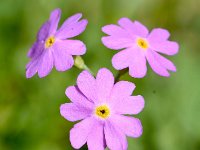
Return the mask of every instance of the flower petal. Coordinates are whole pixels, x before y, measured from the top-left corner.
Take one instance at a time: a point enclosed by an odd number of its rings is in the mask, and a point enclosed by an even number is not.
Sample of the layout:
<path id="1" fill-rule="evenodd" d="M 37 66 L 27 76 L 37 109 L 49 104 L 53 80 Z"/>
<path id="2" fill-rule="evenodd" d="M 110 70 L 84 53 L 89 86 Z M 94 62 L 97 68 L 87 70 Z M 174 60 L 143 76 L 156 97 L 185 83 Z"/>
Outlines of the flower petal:
<path id="1" fill-rule="evenodd" d="M 87 139 L 88 136 L 91 131 L 92 128 L 95 122 L 95 120 L 94 119 L 90 117 L 91 118 L 87 118 L 83 120 L 75 125 L 74 126 L 70 131 L 70 141 L 72 145 L 75 149 L 79 149 L 80 148 L 86 143 Z"/>
<path id="2" fill-rule="evenodd" d="M 40 41 L 45 40 L 48 36 L 49 35 L 50 23 L 49 21 L 48 21 L 44 23 L 39 30 L 37 34 L 37 40 Z"/>
<path id="3" fill-rule="evenodd" d="M 78 87 L 80 90 L 88 99 L 89 100 L 92 102 L 93 100 L 93 102 L 97 101 L 96 88 L 96 83 L 95 79 L 89 72 L 85 70 L 86 71 L 82 71 L 79 75 L 77 79 L 77 83 Z"/>
<path id="4" fill-rule="evenodd" d="M 61 50 L 61 49 L 65 51 L 69 54 L 72 55 L 81 55 L 85 54 L 86 50 L 86 46 L 85 45 L 82 41 L 76 40 L 59 40 L 61 41 L 57 41 L 57 48 Z"/>
<path id="5" fill-rule="evenodd" d="M 60 42 L 56 42 L 53 46 L 54 61 L 56 69 L 59 71 L 65 71 L 69 69 L 73 66 L 74 62 L 73 58 L 70 54 L 69 55 L 65 49 L 59 48 L 61 47 Z"/>
<path id="6" fill-rule="evenodd" d="M 51 50 L 46 50 L 42 55 L 39 63 L 38 74 L 40 78 L 47 76 L 51 71 L 53 67 L 53 56 Z"/>
<path id="7" fill-rule="evenodd" d="M 59 35 L 60 33 L 61 32 L 67 28 L 68 27 L 73 25 L 77 23 L 82 16 L 82 14 L 80 13 L 78 13 L 74 15 L 65 20 L 64 22 L 57 32 L 56 35 Z"/>
<path id="8" fill-rule="evenodd" d="M 150 49 L 148 49 L 146 55 L 146 59 L 147 57 L 148 62 L 153 70 L 155 72 L 161 76 L 169 77 L 170 75 L 166 68 L 163 66 L 162 65 L 159 61 L 154 55 L 153 51 Z"/>
<path id="9" fill-rule="evenodd" d="M 112 73 L 107 69 L 105 68 L 103 68 L 99 70 L 96 77 L 96 82 L 97 90 L 98 100 L 101 101 L 107 101 L 108 97 L 109 97 L 114 84 L 114 77 Z"/>
<path id="10" fill-rule="evenodd" d="M 121 18 L 118 22 L 118 24 L 124 28 L 125 29 L 132 34 L 134 34 L 142 37 L 146 37 L 148 34 L 148 29 L 143 25 L 139 22 L 137 21 L 132 22 L 129 18 Z"/>
<path id="11" fill-rule="evenodd" d="M 162 65 L 162 66 L 171 71 L 176 72 L 176 67 L 172 62 L 161 55 L 153 51 L 151 52 L 153 52 L 155 57 Z"/>
<path id="12" fill-rule="evenodd" d="M 82 16 L 82 14 L 80 13 L 76 13 L 78 14 L 75 14 L 64 21 L 64 22 L 61 28 L 59 29 L 65 28 L 67 26 L 77 23 Z"/>
<path id="13" fill-rule="evenodd" d="M 135 88 L 135 84 L 131 82 L 125 81 L 120 81 L 118 82 L 114 85 L 114 86 L 112 90 L 111 97 L 114 98 L 128 96 L 132 95 L 132 93 Z"/>
<path id="14" fill-rule="evenodd" d="M 156 50 L 154 51 L 158 52 L 168 55 L 176 55 L 174 54 L 178 53 L 179 47 L 178 43 L 171 41 L 166 41 L 162 42 L 152 42 L 150 43 L 151 49 Z"/>
<path id="15" fill-rule="evenodd" d="M 88 149 L 91 150 L 103 150 L 105 149 L 104 144 L 105 146 L 105 140 L 103 128 L 103 124 L 97 123 L 95 123 L 95 124 L 92 129 L 92 130 L 89 135 L 87 141 Z"/>
<path id="16" fill-rule="evenodd" d="M 65 92 L 66 95 L 73 103 L 81 105 L 86 107 L 91 108 L 93 107 L 93 103 L 88 100 L 87 99 L 81 92 L 78 88 L 77 86 L 71 86 L 67 88 Z"/>
<path id="17" fill-rule="evenodd" d="M 102 41 L 105 46 L 111 49 L 117 50 L 130 47 L 134 44 L 132 43 L 136 43 L 135 42 L 133 39 L 124 37 L 108 36 L 104 37 L 102 37 Z"/>
<path id="18" fill-rule="evenodd" d="M 66 104 L 62 104 L 60 108 L 60 112 L 62 116 L 66 119 L 70 121 L 77 121 L 85 118 L 91 115 L 93 110 L 87 107 L 79 105 L 80 104 L 68 103 L 64 103 Z"/>
<path id="19" fill-rule="evenodd" d="M 156 28 L 152 30 L 148 37 L 148 40 L 152 42 L 154 41 L 155 42 L 159 42 L 167 40 L 169 38 L 170 34 L 167 30 L 160 28 Z"/>
<path id="20" fill-rule="evenodd" d="M 114 124 L 109 121 L 107 121 L 106 120 L 104 129 L 105 135 L 106 143 L 109 149 L 114 150 L 126 150 L 127 148 L 127 141 L 125 136 L 119 128 L 116 128 Z"/>
<path id="21" fill-rule="evenodd" d="M 85 29 L 88 23 L 89 22 L 85 19 L 84 19 L 80 21 L 77 21 L 79 22 L 68 24 L 70 23 L 64 23 L 58 31 L 57 30 L 56 37 L 58 37 L 60 39 L 62 39 L 71 38 L 76 36 L 82 33 Z"/>
<path id="22" fill-rule="evenodd" d="M 132 77 L 137 78 L 143 78 L 146 74 L 147 71 L 146 60 L 145 56 L 141 49 L 137 48 L 133 48 L 135 49 L 132 49 L 132 55 L 131 53 L 132 58 L 131 63 L 129 67 L 129 73 Z"/>
<path id="23" fill-rule="evenodd" d="M 34 53 L 37 46 L 37 42 L 35 42 L 29 50 L 27 54 L 28 57 L 30 58 L 34 56 Z"/>
<path id="24" fill-rule="evenodd" d="M 132 58 L 130 54 L 131 54 L 130 49 L 127 49 L 123 50 L 114 55 L 112 59 L 112 64 L 115 69 L 119 70 L 124 69 L 128 67 L 130 63 Z"/>
<path id="25" fill-rule="evenodd" d="M 118 98 L 115 103 L 114 108 L 117 114 L 137 114 L 141 112 L 143 110 L 145 102 L 144 103 L 144 98 L 140 95 L 136 96 L 122 97 L 124 98 L 120 97 Z"/>
<path id="26" fill-rule="evenodd" d="M 32 77 L 37 73 L 38 69 L 38 65 L 39 59 L 35 59 L 31 60 L 26 66 L 26 70 L 27 68 L 26 73 L 26 78 L 31 78 Z"/>
<path id="27" fill-rule="evenodd" d="M 52 11 L 49 19 L 50 25 L 49 33 L 52 34 L 54 34 L 56 32 L 60 18 L 61 14 L 61 10 L 58 8 Z"/>
<path id="28" fill-rule="evenodd" d="M 135 138 L 139 137 L 141 136 L 143 131 L 141 123 L 139 119 L 132 117 L 118 115 L 114 115 L 109 119 L 112 120 L 113 124 L 114 124 L 119 127 L 122 131 L 122 132 L 128 136 Z"/>
<path id="29" fill-rule="evenodd" d="M 30 49 L 27 55 L 28 55 L 29 59 L 30 58 L 38 57 L 40 54 L 41 56 L 41 54 L 44 50 L 44 44 L 42 42 L 38 41 L 36 41 Z"/>
<path id="30" fill-rule="evenodd" d="M 135 87 L 135 85 L 129 82 L 125 81 L 121 81 L 117 83 L 116 83 L 112 91 L 109 103 L 118 115 L 119 114 L 137 114 L 142 111 L 142 110 L 144 107 L 144 98 L 141 96 L 140 95 L 136 96 L 130 96 L 132 93 Z"/>
<path id="31" fill-rule="evenodd" d="M 107 25 L 103 27 L 102 26 L 102 31 L 107 34 L 110 35 L 118 37 L 124 37 L 131 38 L 130 34 L 128 34 L 128 32 L 119 26 L 111 24 L 112 25 Z"/>

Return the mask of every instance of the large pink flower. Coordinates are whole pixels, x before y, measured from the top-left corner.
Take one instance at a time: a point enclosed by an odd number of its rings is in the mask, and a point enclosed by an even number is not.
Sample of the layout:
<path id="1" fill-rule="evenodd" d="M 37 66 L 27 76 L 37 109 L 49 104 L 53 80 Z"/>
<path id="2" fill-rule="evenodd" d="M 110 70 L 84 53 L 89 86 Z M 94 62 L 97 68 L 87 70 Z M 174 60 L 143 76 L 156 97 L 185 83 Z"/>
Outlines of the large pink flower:
<path id="1" fill-rule="evenodd" d="M 70 38 L 74 37 L 82 33 L 85 29 L 87 24 L 87 20 L 86 19 L 80 20 L 82 16 L 82 14 L 76 14 L 67 19 L 59 29 L 57 31 L 58 24 L 60 19 L 61 11 L 60 9 L 55 9 L 53 12 L 52 10 L 49 20 L 44 23 L 38 32 L 36 41 L 31 48 L 28 53 L 28 57 L 31 58 L 30 62 L 27 64 L 26 69 L 26 76 L 27 78 L 31 78 L 33 76 L 38 72 L 39 77 L 44 77 L 50 73 L 54 65 L 55 65 L 56 70 L 61 71 L 65 71 L 71 68 L 74 64 L 73 55 L 83 55 L 86 51 L 86 47 L 84 43 L 82 41 L 69 39 Z"/>
<path id="2" fill-rule="evenodd" d="M 134 84 L 126 81 L 121 81 L 114 84 L 114 78 L 112 73 L 107 69 L 104 68 L 99 70 L 97 74 L 96 79 L 87 71 L 83 71 L 78 77 L 77 82 L 77 86 L 71 86 L 66 89 L 66 96 L 73 102 L 61 105 L 60 110 L 61 115 L 65 118 L 70 121 L 75 121 L 82 120 L 73 127 L 70 132 L 70 140 L 72 145 L 75 149 L 79 149 L 81 147 L 87 142 L 88 148 L 90 150 L 104 150 L 106 146 L 110 149 L 115 150 L 126 150 L 128 145 L 127 143 L 126 136 L 136 138 L 142 135 L 142 126 L 140 120 L 136 118 L 129 116 L 124 116 L 124 114 L 137 114 L 143 110 L 144 104 L 144 100 L 142 96 L 131 96 L 135 86 Z"/>
<path id="3" fill-rule="evenodd" d="M 119 26 L 117 25 L 107 25 L 102 28 L 103 32 L 104 32 L 110 36 L 102 37 L 102 41 L 105 46 L 111 49 L 118 50 L 122 50 L 112 57 L 112 61 L 113 67 L 118 70 L 124 69 L 129 67 L 129 74 L 133 77 L 138 78 L 143 78 L 146 74 L 147 70 L 146 59 L 153 70 L 159 75 L 168 77 L 170 75 L 168 71 L 176 71 L 176 68 L 173 63 L 158 53 L 169 55 L 174 55 L 178 52 L 179 46 L 176 42 L 170 41 L 168 39 L 170 35 L 168 31 L 164 29 L 158 28 L 153 29 L 150 33 L 146 27 L 137 21 L 132 22 L 129 18 L 121 18 L 118 22 Z"/>

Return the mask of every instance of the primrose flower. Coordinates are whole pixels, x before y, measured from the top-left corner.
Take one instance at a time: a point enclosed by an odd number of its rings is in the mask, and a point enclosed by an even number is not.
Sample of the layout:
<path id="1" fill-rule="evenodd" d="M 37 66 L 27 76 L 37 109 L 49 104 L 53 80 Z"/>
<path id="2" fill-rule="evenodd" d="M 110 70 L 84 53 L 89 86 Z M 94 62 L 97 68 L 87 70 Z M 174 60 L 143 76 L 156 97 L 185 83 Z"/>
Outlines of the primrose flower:
<path id="1" fill-rule="evenodd" d="M 115 69 L 120 70 L 129 67 L 129 74 L 133 77 L 138 78 L 143 78 L 146 74 L 147 70 L 146 59 L 154 72 L 161 76 L 166 76 L 166 77 L 170 76 L 168 70 L 175 72 L 176 68 L 172 62 L 158 53 L 169 55 L 174 55 L 178 52 L 179 46 L 176 42 L 170 41 L 168 39 L 170 35 L 168 31 L 164 29 L 158 28 L 153 29 L 150 33 L 146 27 L 137 21 L 132 22 L 129 18 L 121 18 L 118 22 L 119 26 L 114 24 L 104 26 L 101 30 L 110 36 L 102 37 L 102 41 L 105 46 L 111 49 L 118 50 L 122 50 L 114 55 L 112 59 L 112 64 Z"/>
<path id="2" fill-rule="evenodd" d="M 86 142 L 89 150 L 103 150 L 107 147 L 113 150 L 126 150 L 128 146 L 126 136 L 136 138 L 142 135 L 142 126 L 140 120 L 136 118 L 129 116 L 123 116 L 126 114 L 130 115 L 137 114 L 143 110 L 144 106 L 144 100 L 142 96 L 131 96 L 132 93 L 135 87 L 133 83 L 125 81 L 121 81 L 114 84 L 114 78 L 112 73 L 106 68 L 101 68 L 97 74 L 96 79 L 87 71 L 83 71 L 78 77 L 77 82 L 77 86 L 71 86 L 66 89 L 66 96 L 73 102 L 69 103 L 61 104 L 60 111 L 61 115 L 66 119 L 73 122 L 75 121 L 82 120 L 73 127 L 70 132 L 70 139 L 72 146 L 76 149 L 80 149 Z"/>
<path id="3" fill-rule="evenodd" d="M 86 27 L 87 23 L 87 19 L 79 20 L 82 16 L 82 14 L 76 14 L 67 19 L 63 24 L 57 31 L 57 29 L 61 14 L 61 10 L 56 8 L 53 12 L 52 10 L 49 20 L 44 23 L 38 32 L 36 41 L 31 48 L 28 53 L 28 57 L 32 60 L 27 64 L 26 69 L 26 76 L 27 78 L 31 78 L 33 76 L 38 72 L 39 77 L 44 77 L 48 75 L 51 71 L 54 65 L 55 65 L 56 70 L 61 71 L 65 71 L 69 69 L 73 66 L 74 62 L 72 55 L 82 55 L 86 52 L 86 48 L 85 44 L 81 41 L 77 40 L 73 40 L 69 39 L 78 35 L 84 31 Z"/>

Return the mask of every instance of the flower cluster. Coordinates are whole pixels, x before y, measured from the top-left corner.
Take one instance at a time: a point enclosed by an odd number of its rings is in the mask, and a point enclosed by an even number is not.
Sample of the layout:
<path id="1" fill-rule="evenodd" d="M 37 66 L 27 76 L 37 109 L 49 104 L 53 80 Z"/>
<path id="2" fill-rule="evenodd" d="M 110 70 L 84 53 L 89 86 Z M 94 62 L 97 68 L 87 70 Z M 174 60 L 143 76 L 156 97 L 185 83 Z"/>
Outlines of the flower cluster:
<path id="1" fill-rule="evenodd" d="M 142 96 L 131 96 L 132 93 L 135 87 L 133 83 L 125 81 L 114 83 L 114 77 L 108 69 L 103 68 L 98 71 L 95 79 L 88 71 L 84 71 L 78 76 L 77 81 L 77 86 L 72 86 L 67 88 L 65 93 L 72 103 L 68 103 L 61 105 L 60 109 L 61 115 L 65 118 L 70 121 L 74 121 L 83 120 L 74 126 L 70 132 L 70 139 L 71 143 L 74 148 L 78 149 L 87 142 L 88 148 L 92 150 L 103 150 L 107 146 L 111 149 L 118 149 L 123 150 L 127 149 L 127 143 L 125 135 L 132 137 L 139 137 L 142 133 L 142 128 L 140 120 L 132 117 L 122 115 L 127 114 L 129 115 L 134 114 L 138 114 L 143 109 L 144 105 L 144 100 Z"/>
<path id="2" fill-rule="evenodd" d="M 28 57 L 32 60 L 27 64 L 26 69 L 26 78 L 30 78 L 38 72 L 39 77 L 44 77 L 48 75 L 52 69 L 54 65 L 58 71 L 65 71 L 71 68 L 74 64 L 73 55 L 81 55 L 85 54 L 86 50 L 86 47 L 84 43 L 78 40 L 70 40 L 69 38 L 75 37 L 81 33 L 85 30 L 87 24 L 87 20 L 85 19 L 79 21 L 82 16 L 82 14 L 76 14 L 67 19 L 63 24 L 57 31 L 58 24 L 60 19 L 61 11 L 60 9 L 55 9 L 51 14 L 49 20 L 44 23 L 38 32 L 36 41 L 31 48 L 28 53 Z"/>
<path id="3" fill-rule="evenodd" d="M 115 25 L 107 25 L 102 28 L 103 32 L 110 36 L 102 37 L 102 41 L 105 46 L 111 49 L 118 50 L 122 50 L 116 54 L 112 59 L 112 63 L 114 68 L 118 70 L 124 69 L 129 67 L 129 73 L 132 77 L 137 78 L 141 78 L 145 76 L 147 71 L 146 60 L 147 60 L 153 70 L 159 75 L 168 77 L 170 75 L 168 70 L 176 72 L 176 68 L 172 62 L 158 53 L 169 55 L 173 55 L 177 53 L 179 48 L 178 43 L 170 41 L 168 39 L 170 35 L 168 31 L 164 29 L 158 28 L 154 29 L 149 33 L 148 29 L 138 21 L 133 22 L 127 18 L 121 18 L 118 22 L 119 26 Z"/>
<path id="4" fill-rule="evenodd" d="M 127 136 L 135 138 L 142 136 L 143 129 L 140 120 L 131 116 L 139 113 L 143 110 L 145 103 L 142 95 L 132 96 L 132 93 L 135 88 L 135 84 L 127 81 L 117 81 L 118 79 L 113 76 L 112 72 L 105 68 L 100 68 L 95 78 L 91 73 L 80 56 L 86 53 L 86 46 L 82 41 L 69 39 L 82 33 L 85 29 L 88 23 L 86 19 L 80 20 L 83 14 L 76 14 L 67 19 L 57 31 L 61 13 L 61 9 L 55 9 L 50 15 L 49 19 L 43 24 L 38 33 L 36 41 L 28 52 L 28 56 L 30 60 L 26 67 L 26 77 L 31 79 L 37 72 L 40 78 L 47 76 L 51 71 L 54 65 L 57 71 L 65 71 L 69 69 L 74 65 L 80 69 L 84 69 L 78 76 L 76 85 L 67 87 L 65 94 L 71 101 L 71 103 L 66 103 L 61 105 L 60 110 L 61 115 L 66 119 L 72 122 L 79 121 L 70 131 L 70 139 L 71 145 L 76 149 L 80 149 L 86 142 L 89 150 L 103 150 L 107 147 L 114 150 L 128 150 Z M 175 64 L 160 54 L 169 55 L 175 55 L 178 51 L 179 47 L 177 43 L 168 40 L 170 35 L 166 29 L 156 28 L 149 33 L 148 29 L 138 21 L 133 22 L 127 18 L 122 18 L 118 21 L 118 25 L 113 24 L 104 26 L 101 30 L 109 36 L 102 37 L 102 41 L 105 46 L 111 49 L 120 51 L 112 57 L 112 66 L 117 70 L 128 68 L 130 76 L 137 78 L 143 78 L 146 74 L 147 70 L 147 66 L 146 62 L 148 62 L 153 71 L 159 75 L 167 77 L 170 76 L 169 71 L 176 71 Z"/>

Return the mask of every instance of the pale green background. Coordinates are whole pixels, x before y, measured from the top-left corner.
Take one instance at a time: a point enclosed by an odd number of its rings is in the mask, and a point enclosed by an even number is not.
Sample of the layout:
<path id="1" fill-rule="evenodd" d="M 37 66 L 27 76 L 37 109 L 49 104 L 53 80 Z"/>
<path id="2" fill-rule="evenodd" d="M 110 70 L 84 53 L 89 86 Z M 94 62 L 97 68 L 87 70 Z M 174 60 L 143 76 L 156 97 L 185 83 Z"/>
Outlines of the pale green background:
<path id="1" fill-rule="evenodd" d="M 25 77 L 25 65 L 28 61 L 26 54 L 28 50 L 34 42 L 37 31 L 42 23 L 47 20 L 51 11 L 55 8 L 60 7 L 63 12 L 60 24 L 68 17 L 78 12 L 82 12 L 84 17 L 88 19 L 89 23 L 85 32 L 80 36 L 76 38 L 85 42 L 88 50 L 84 58 L 89 67 L 96 73 L 99 68 L 106 67 L 112 70 L 114 74 L 118 73 L 112 68 L 111 59 L 116 52 L 105 48 L 101 42 L 102 33 L 100 28 L 107 24 L 116 23 L 119 18 L 124 17 L 128 17 L 134 20 L 139 20 L 150 29 L 157 27 L 162 27 L 168 29 L 171 33 L 170 39 L 178 41 L 180 45 L 180 51 L 177 55 L 169 58 L 177 65 L 177 72 L 172 74 L 170 78 L 160 77 L 154 73 L 149 68 L 147 76 L 143 79 L 132 79 L 126 74 L 123 79 L 133 81 L 137 87 L 134 94 L 140 94 L 144 96 L 146 101 L 146 105 L 144 111 L 135 117 L 141 118 L 144 129 L 142 137 L 135 139 L 129 139 L 129 150 L 200 150 L 200 144 L 200 65 L 200 12 L 199 8 L 200 4 L 200 0 L 1 0 L 0 3 L 0 150 L 71 150 L 68 135 L 69 131 L 73 124 L 62 118 L 59 113 L 59 107 L 61 103 L 69 102 L 64 93 L 67 86 L 75 84 L 76 78 L 80 70 L 74 68 L 66 72 L 62 73 L 53 70 L 50 75 L 45 78 L 40 79 L 36 76 L 28 80 Z"/>

